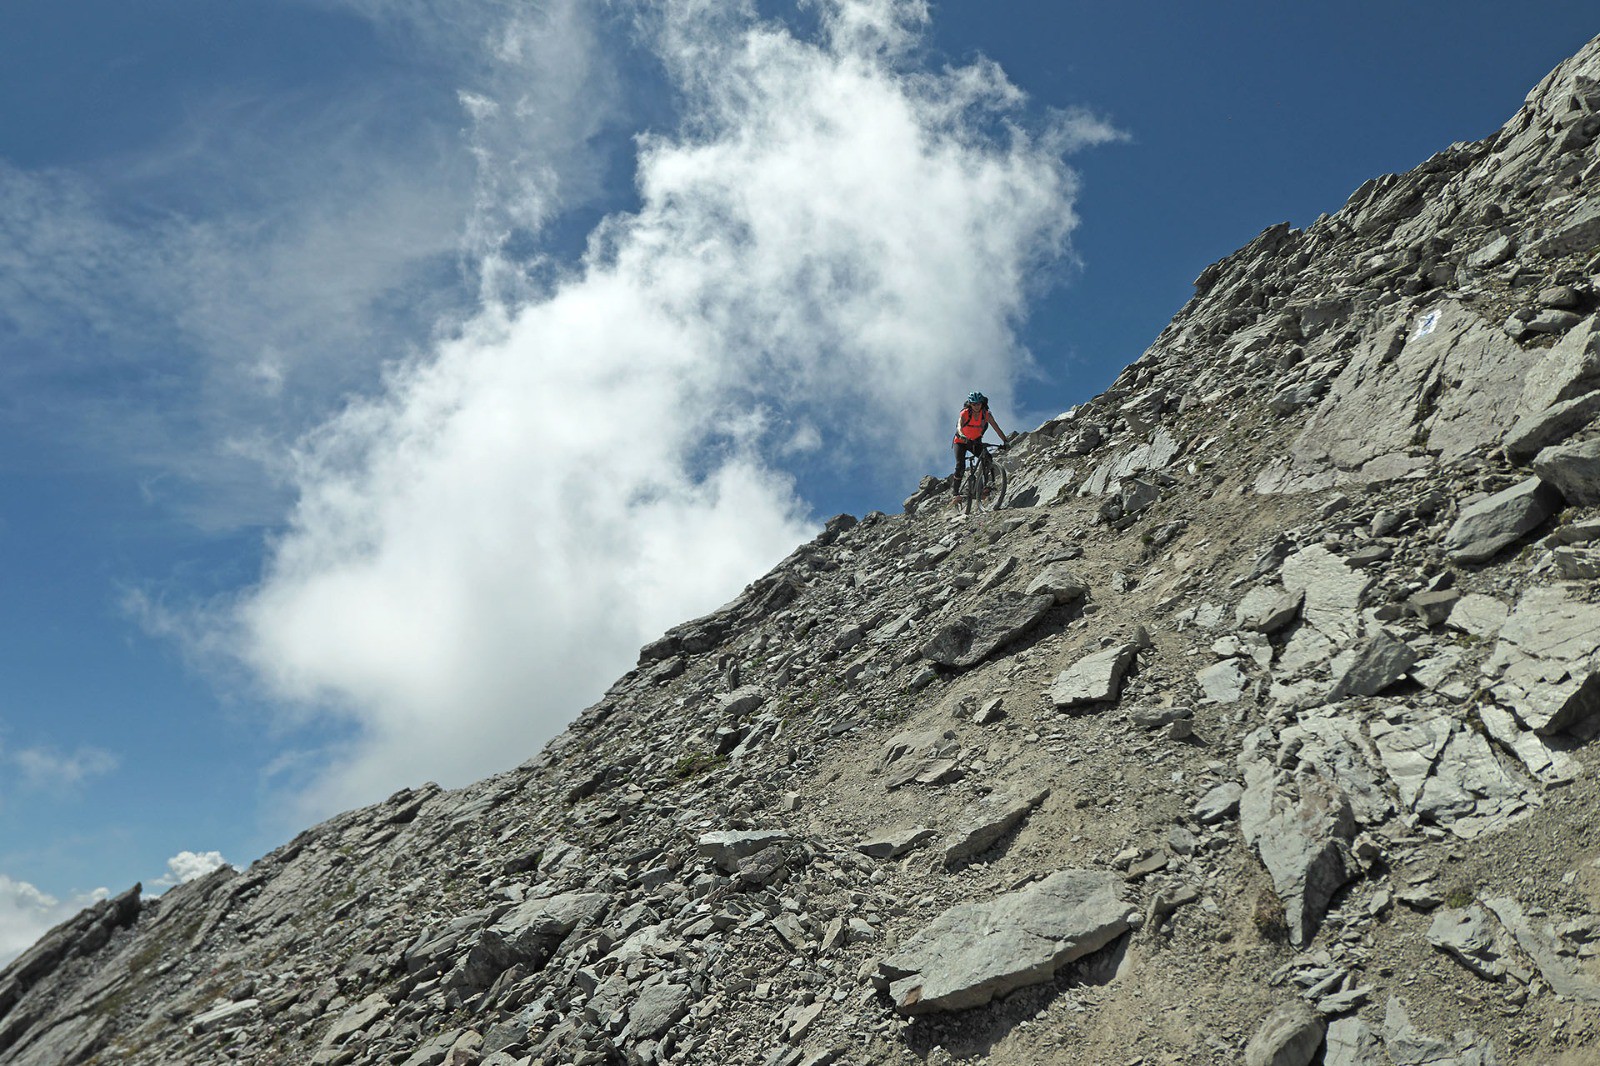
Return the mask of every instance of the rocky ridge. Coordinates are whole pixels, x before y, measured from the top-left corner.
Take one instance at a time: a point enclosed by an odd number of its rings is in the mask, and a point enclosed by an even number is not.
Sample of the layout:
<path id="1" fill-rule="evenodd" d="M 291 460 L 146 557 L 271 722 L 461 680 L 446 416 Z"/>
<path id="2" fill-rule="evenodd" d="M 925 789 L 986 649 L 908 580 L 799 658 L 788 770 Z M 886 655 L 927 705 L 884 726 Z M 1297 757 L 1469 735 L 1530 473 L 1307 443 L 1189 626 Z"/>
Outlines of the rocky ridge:
<path id="1" fill-rule="evenodd" d="M 841 516 L 720 611 L 670 630 L 566 732 L 523 766 L 454 792 L 427 785 L 316 826 L 241 872 L 225 868 L 150 900 L 134 889 L 67 922 L 0 973 L 0 1064 L 194 1062 L 521 1066 L 532 1063 L 1031 1063 L 1385 1066 L 1595 1062 L 1600 1041 L 1600 835 L 1592 827 L 1600 759 L 1600 477 L 1600 38 L 1543 80 L 1502 131 L 1361 187 L 1342 210 L 1301 231 L 1278 225 L 1200 275 L 1192 301 L 1106 392 L 1030 433 L 1013 449 L 1010 505 L 983 519 L 950 514 L 942 481 L 929 476 L 897 515 Z"/>

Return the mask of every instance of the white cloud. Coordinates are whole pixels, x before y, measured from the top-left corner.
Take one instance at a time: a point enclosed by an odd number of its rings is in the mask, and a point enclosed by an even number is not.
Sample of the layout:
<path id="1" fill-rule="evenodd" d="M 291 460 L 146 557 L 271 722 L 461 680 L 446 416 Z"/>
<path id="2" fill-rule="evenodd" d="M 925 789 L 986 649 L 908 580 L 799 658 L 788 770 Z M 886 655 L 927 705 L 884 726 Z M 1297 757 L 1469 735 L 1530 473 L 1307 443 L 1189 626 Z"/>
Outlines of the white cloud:
<path id="1" fill-rule="evenodd" d="M 189 882 L 205 875 L 225 865 L 226 861 L 218 850 L 200 853 L 184 850 L 167 860 L 167 874 L 150 882 L 154 887 L 170 887 Z"/>
<path id="2" fill-rule="evenodd" d="M 73 789 L 89 780 L 115 770 L 120 762 L 114 754 L 94 747 L 81 746 L 68 754 L 48 747 L 30 747 L 0 752 L 0 759 L 14 767 L 23 788 L 61 792 Z"/>
<path id="3" fill-rule="evenodd" d="M 926 5 L 908 0 L 829 0 L 820 40 L 804 40 L 735 2 L 676 0 L 649 10 L 649 33 L 684 101 L 680 132 L 640 137 L 637 212 L 605 220 L 582 266 L 543 295 L 492 304 L 452 340 L 394 373 L 384 397 L 354 405 L 305 440 L 296 455 L 299 502 L 261 582 L 234 614 L 239 652 L 278 695 L 348 715 L 356 735 L 307 789 L 311 813 L 372 798 L 406 780 L 462 781 L 530 755 L 666 626 L 717 606 L 806 535 L 805 508 L 780 464 L 785 453 L 810 447 L 809 425 L 829 444 L 867 445 L 893 470 L 909 473 L 943 461 L 951 405 L 977 383 L 1001 400 L 1027 360 L 1013 334 L 1026 309 L 1030 270 L 1061 254 L 1073 225 L 1074 179 L 1060 152 L 1095 138 L 1066 122 L 1030 135 L 1021 126 L 1022 95 L 991 62 L 930 73 L 914 63 Z M 525 193 L 500 185 L 491 194 L 516 200 Z"/>
<path id="4" fill-rule="evenodd" d="M 41 891 L 31 884 L 0 874 L 0 968 L 5 965 L 37 941 L 45 932 L 95 902 L 109 897 L 109 892 L 103 888 L 65 900 L 59 900 Z"/>

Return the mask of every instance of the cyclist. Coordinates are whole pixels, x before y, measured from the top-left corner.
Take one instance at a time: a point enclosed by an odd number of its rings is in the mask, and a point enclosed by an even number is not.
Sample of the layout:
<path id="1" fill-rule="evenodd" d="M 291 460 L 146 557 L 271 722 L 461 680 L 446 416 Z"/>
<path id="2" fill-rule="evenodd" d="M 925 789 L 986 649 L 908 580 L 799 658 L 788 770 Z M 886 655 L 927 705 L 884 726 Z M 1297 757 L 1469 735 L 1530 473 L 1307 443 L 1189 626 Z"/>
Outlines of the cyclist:
<path id="1" fill-rule="evenodd" d="M 961 478 L 964 460 L 969 453 L 977 457 L 982 451 L 980 442 L 988 427 L 993 427 L 1004 443 L 1012 440 L 998 424 L 988 407 L 988 399 L 983 393 L 975 391 L 969 394 L 960 412 L 957 432 L 952 441 L 955 455 L 955 470 L 952 482 L 952 502 L 961 503 Z"/>

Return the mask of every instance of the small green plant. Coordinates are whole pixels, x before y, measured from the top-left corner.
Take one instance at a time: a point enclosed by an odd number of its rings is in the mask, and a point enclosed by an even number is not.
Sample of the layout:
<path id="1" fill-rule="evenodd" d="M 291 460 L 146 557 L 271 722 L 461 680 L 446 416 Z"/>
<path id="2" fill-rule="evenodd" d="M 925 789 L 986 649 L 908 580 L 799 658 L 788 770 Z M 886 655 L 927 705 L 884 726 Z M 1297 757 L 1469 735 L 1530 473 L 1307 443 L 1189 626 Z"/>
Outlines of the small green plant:
<path id="1" fill-rule="evenodd" d="M 1444 902 L 1447 907 L 1458 909 L 1469 906 L 1475 899 L 1475 890 L 1469 885 L 1456 885 L 1447 892 L 1444 898 Z"/>
<path id="2" fill-rule="evenodd" d="M 712 754 L 702 751 L 695 751 L 685 755 L 674 764 L 672 775 L 679 780 L 687 780 L 700 774 L 727 765 L 728 761 L 726 756 Z"/>

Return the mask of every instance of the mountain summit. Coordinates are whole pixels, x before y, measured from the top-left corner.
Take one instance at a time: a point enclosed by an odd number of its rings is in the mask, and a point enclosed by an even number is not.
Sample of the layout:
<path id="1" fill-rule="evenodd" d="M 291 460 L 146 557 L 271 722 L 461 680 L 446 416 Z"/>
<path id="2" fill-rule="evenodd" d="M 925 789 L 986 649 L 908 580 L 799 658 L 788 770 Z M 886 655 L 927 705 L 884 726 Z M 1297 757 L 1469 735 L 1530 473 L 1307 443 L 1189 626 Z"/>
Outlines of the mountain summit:
<path id="1" fill-rule="evenodd" d="M 841 516 L 720 611 L 671 629 L 568 730 L 523 766 L 454 792 L 429 785 L 315 826 L 242 872 L 226 868 L 147 900 L 136 887 L 58 927 L 0 974 L 0 1065 L 254 1063 L 525 1066 L 531 1063 L 1001 1063 L 1433 1066 L 1600 1062 L 1600 744 L 1600 246 L 1600 37 L 1544 79 L 1502 131 L 1361 187 L 1341 210 L 1302 231 L 1276 225 L 1200 275 L 1192 301 L 1104 394 L 1034 430 L 1010 451 L 1011 499 L 984 517 L 952 512 L 945 482 L 929 476 L 897 515 Z"/>

